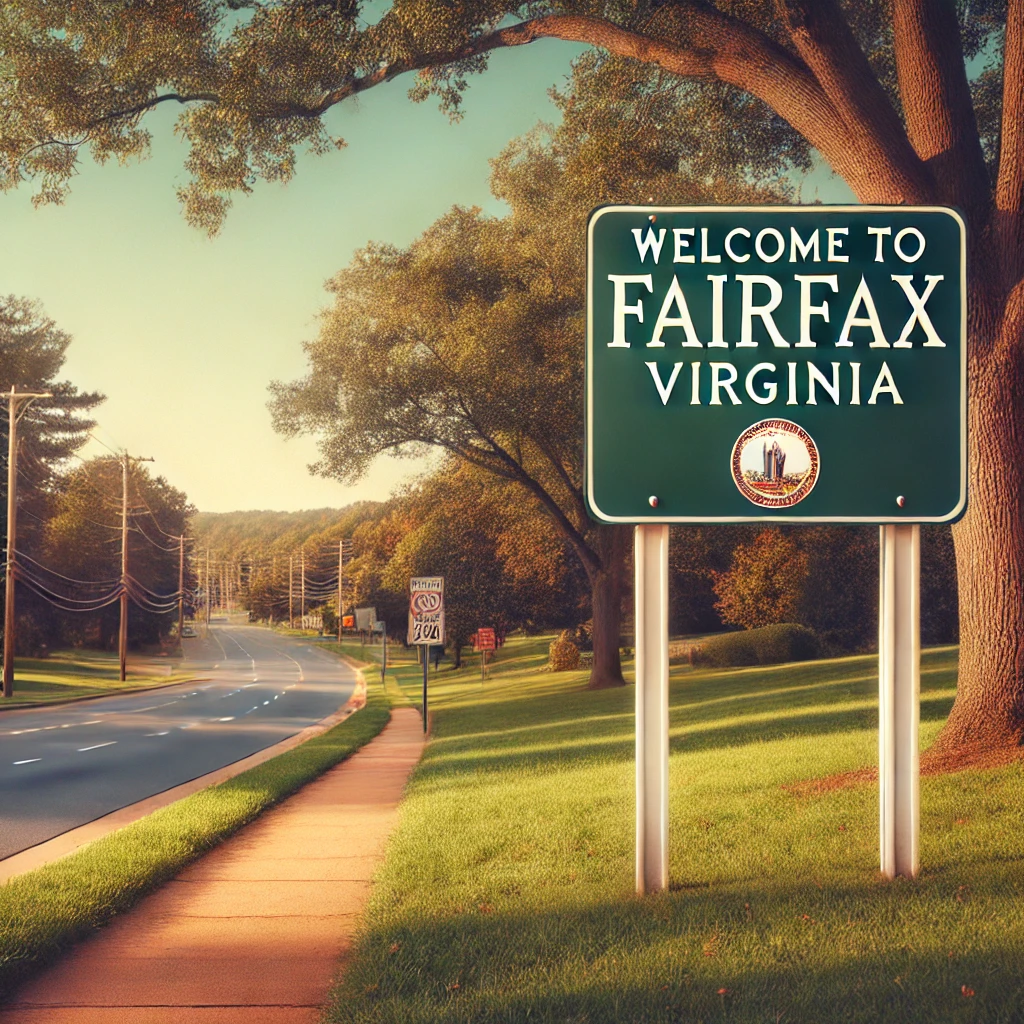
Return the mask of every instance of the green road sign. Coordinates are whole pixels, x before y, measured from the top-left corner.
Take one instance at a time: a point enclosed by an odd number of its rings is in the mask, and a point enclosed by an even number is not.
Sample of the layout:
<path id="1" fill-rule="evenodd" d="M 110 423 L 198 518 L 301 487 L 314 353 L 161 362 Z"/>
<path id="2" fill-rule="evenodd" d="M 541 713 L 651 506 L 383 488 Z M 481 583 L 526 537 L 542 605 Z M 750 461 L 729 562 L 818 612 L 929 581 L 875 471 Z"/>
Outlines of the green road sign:
<path id="1" fill-rule="evenodd" d="M 965 227 L 958 212 L 937 207 L 607 207 L 594 211 L 588 229 L 588 320 L 586 385 L 586 498 L 592 517 L 608 523 L 743 521 L 940 522 L 961 516 L 966 502 L 966 328 Z"/>

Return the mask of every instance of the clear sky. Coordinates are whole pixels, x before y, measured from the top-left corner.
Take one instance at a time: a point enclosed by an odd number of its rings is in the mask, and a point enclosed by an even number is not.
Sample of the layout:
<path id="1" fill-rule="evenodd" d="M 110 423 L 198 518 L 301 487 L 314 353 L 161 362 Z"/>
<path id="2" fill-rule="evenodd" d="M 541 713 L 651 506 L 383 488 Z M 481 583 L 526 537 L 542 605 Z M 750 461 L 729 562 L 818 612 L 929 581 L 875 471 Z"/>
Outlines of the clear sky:
<path id="1" fill-rule="evenodd" d="M 300 343 L 316 333 L 316 313 L 328 302 L 322 284 L 371 239 L 406 245 L 454 203 L 501 211 L 488 192 L 488 162 L 509 140 L 557 114 L 546 91 L 564 80 L 577 47 L 548 39 L 514 52 L 495 52 L 489 72 L 473 79 L 462 123 L 451 125 L 434 103 L 412 104 L 407 98 L 408 78 L 377 88 L 331 112 L 327 128 L 350 143 L 341 153 L 302 159 L 292 184 L 259 186 L 253 197 L 238 197 L 220 236 L 212 240 L 184 224 L 174 187 L 184 181 L 184 147 L 172 134 L 174 112 L 164 108 L 147 122 L 155 138 L 150 159 L 124 167 L 84 163 L 64 206 L 32 208 L 30 185 L 0 197 L 0 292 L 38 299 L 57 324 L 73 336 L 64 375 L 82 389 L 106 393 L 96 433 L 108 446 L 157 459 L 153 467 L 205 511 L 263 508 L 287 510 L 342 505 L 361 498 L 383 498 L 419 464 L 385 458 L 354 488 L 310 475 L 306 466 L 317 456 L 312 438 L 285 441 L 273 432 L 266 405 L 269 380 L 301 377 L 306 367 Z"/>

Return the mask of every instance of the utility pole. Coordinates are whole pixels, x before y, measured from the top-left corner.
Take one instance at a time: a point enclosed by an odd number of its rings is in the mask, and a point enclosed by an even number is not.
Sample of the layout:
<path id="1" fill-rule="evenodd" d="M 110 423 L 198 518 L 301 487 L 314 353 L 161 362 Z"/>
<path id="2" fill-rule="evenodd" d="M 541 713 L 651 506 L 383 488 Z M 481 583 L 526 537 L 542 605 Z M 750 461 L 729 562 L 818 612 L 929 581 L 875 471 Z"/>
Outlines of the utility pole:
<path id="1" fill-rule="evenodd" d="M 294 580 L 294 554 L 290 554 L 289 559 L 289 599 L 288 603 L 289 611 L 289 628 L 294 630 L 294 613 L 293 602 Z"/>
<path id="2" fill-rule="evenodd" d="M 17 392 L 13 384 L 9 396 L 8 504 L 7 513 L 7 550 L 5 588 L 5 616 L 3 666 L 3 697 L 8 698 L 13 696 L 15 636 L 15 607 L 14 568 L 16 557 L 16 536 L 17 482 L 16 465 L 17 451 L 16 428 L 21 415 L 33 399 L 53 397 L 51 393 Z"/>
<path id="3" fill-rule="evenodd" d="M 210 548 L 206 549 L 206 567 L 205 571 L 206 585 L 206 595 L 205 622 L 208 631 L 210 626 L 211 614 L 212 591 L 210 569 Z"/>
<path id="4" fill-rule="evenodd" d="M 337 617 L 337 636 L 339 645 L 342 641 L 343 596 L 344 564 L 344 539 L 339 540 L 338 586 Z"/>
<path id="5" fill-rule="evenodd" d="M 119 648 L 120 681 L 126 681 L 127 634 L 128 616 L 128 594 L 127 590 L 128 576 L 128 482 L 129 464 L 133 459 L 124 451 L 120 457 L 122 469 L 122 539 L 121 578 Z M 135 462 L 153 462 L 152 458 L 135 457 Z"/>
<path id="6" fill-rule="evenodd" d="M 300 628 L 305 629 L 306 604 L 305 593 L 305 554 L 303 548 L 300 553 L 301 565 L 301 587 L 300 610 Z"/>
<path id="7" fill-rule="evenodd" d="M 179 646 L 183 638 L 184 609 L 184 534 L 179 537 L 179 571 L 178 604 L 178 628 Z"/>

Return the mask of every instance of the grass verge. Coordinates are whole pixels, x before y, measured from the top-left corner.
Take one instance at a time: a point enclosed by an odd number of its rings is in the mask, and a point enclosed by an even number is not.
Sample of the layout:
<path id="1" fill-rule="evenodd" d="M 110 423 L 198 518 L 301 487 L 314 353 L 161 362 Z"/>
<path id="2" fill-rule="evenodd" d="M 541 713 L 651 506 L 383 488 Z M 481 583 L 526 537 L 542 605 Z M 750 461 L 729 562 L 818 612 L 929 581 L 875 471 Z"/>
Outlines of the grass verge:
<path id="1" fill-rule="evenodd" d="M 441 1024 L 494 1022 L 816 1024 L 1010 1024 L 1024 1018 L 1024 765 L 922 779 L 921 877 L 885 883 L 878 873 L 877 786 L 868 785 L 821 794 L 796 794 L 784 786 L 877 763 L 877 658 L 864 657 L 728 670 L 673 668 L 671 680 L 671 891 L 643 899 L 633 895 L 633 688 L 586 693 L 584 673 L 543 673 L 545 639 L 510 642 L 500 653 L 494 679 L 482 685 L 474 668 L 432 676 L 433 737 L 413 778 L 373 892 L 363 930 L 325 1017 L 336 1024 Z M 921 743 L 929 744 L 948 713 L 955 691 L 957 651 L 949 647 L 923 653 Z"/>
<path id="2" fill-rule="evenodd" d="M 178 801 L 54 863 L 14 878 L 0 887 L 0 1001 L 6 998 L 28 975 L 55 958 L 62 950 L 106 923 L 263 812 L 349 756 L 379 733 L 388 722 L 390 703 L 371 679 L 365 708 L 328 731 L 225 782 Z"/>
<path id="3" fill-rule="evenodd" d="M 27 705 L 61 702 L 83 697 L 108 695 L 120 691 L 185 681 L 195 677 L 195 672 L 183 671 L 172 673 L 168 672 L 169 665 L 154 665 L 153 671 L 141 671 L 137 668 L 128 672 L 126 681 L 120 682 L 117 655 L 99 651 L 57 651 L 45 658 L 17 658 L 15 662 L 14 696 L 0 701 L 0 710 Z"/>

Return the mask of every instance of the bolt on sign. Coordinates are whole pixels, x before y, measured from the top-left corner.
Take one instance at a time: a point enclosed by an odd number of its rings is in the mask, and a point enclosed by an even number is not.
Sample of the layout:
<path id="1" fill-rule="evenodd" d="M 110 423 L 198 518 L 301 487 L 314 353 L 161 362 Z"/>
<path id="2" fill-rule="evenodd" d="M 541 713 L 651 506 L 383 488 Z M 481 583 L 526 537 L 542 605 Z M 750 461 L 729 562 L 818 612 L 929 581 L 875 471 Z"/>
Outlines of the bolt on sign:
<path id="1" fill-rule="evenodd" d="M 965 227 L 955 210 L 930 207 L 606 207 L 592 213 L 588 231 L 588 324 L 586 374 L 586 499 L 593 517 L 607 523 L 769 521 L 911 523 L 951 521 L 963 513 L 966 500 L 966 324 Z"/>
<path id="2" fill-rule="evenodd" d="M 408 640 L 408 644 L 445 644 L 444 604 L 444 577 L 423 577 L 410 579 L 410 598 Z"/>

